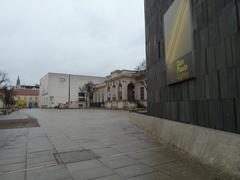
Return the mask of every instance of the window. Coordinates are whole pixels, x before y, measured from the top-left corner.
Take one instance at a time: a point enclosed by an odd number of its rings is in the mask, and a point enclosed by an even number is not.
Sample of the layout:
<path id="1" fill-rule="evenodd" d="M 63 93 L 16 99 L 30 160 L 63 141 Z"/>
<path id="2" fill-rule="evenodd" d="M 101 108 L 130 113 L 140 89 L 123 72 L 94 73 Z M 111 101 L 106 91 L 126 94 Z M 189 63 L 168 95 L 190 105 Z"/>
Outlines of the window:
<path id="1" fill-rule="evenodd" d="M 111 101 L 111 97 L 110 88 L 108 85 L 107 94 L 107 100 L 110 101 Z"/>
<path id="2" fill-rule="evenodd" d="M 85 97 L 85 93 L 81 92 L 77 94 L 79 95 L 77 96 L 81 97 Z"/>
<path id="3" fill-rule="evenodd" d="M 140 100 L 144 100 L 144 87 L 141 87 L 140 90 Z"/>
<path id="4" fill-rule="evenodd" d="M 99 102 L 100 100 L 99 101 L 100 96 L 99 98 L 99 93 L 96 93 L 96 101 Z"/>
<path id="5" fill-rule="evenodd" d="M 63 83 L 65 82 L 65 78 L 60 78 L 60 82 Z"/>
<path id="6" fill-rule="evenodd" d="M 104 92 L 102 92 L 102 102 L 104 102 Z"/>
<path id="7" fill-rule="evenodd" d="M 119 100 L 122 100 L 122 84 L 120 83 L 118 87 L 118 96 Z"/>
<path id="8" fill-rule="evenodd" d="M 83 97 L 80 98 L 79 96 L 78 101 L 80 102 L 84 102 L 85 100 L 85 98 Z"/>
<path id="9" fill-rule="evenodd" d="M 85 93 L 81 92 L 79 92 L 78 95 L 78 101 L 81 101 L 79 102 L 84 101 L 85 101 Z"/>
<path id="10" fill-rule="evenodd" d="M 117 86 L 113 85 L 112 90 L 112 95 L 113 101 L 116 101 L 116 87 Z"/>
<path id="11" fill-rule="evenodd" d="M 50 104 L 54 104 L 54 96 L 50 96 Z"/>

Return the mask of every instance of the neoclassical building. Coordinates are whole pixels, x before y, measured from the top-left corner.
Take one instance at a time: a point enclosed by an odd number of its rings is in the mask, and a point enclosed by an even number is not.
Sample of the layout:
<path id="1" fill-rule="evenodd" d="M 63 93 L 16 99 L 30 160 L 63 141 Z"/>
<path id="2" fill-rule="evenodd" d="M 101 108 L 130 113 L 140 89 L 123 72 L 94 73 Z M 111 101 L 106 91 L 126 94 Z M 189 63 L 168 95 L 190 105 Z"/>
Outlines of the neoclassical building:
<path id="1" fill-rule="evenodd" d="M 98 84 L 95 87 L 93 102 L 97 104 L 97 103 L 101 105 L 104 104 L 106 108 L 113 109 L 128 109 L 136 107 L 146 107 L 147 105 L 147 94 L 146 89 L 143 82 L 144 79 L 140 77 L 138 72 L 137 71 L 125 70 L 115 70 L 117 71 L 113 71 L 110 75 L 106 77 L 106 81 L 104 83 Z"/>

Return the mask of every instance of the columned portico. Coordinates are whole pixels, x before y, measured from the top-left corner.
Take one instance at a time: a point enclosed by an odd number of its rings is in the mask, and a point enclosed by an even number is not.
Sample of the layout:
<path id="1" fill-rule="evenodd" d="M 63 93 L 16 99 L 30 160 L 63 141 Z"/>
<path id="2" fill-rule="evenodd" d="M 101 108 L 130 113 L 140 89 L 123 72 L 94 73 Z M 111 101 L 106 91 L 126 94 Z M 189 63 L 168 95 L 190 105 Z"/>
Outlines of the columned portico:
<path id="1" fill-rule="evenodd" d="M 143 88 L 140 81 L 137 80 L 137 75 L 136 71 L 132 71 L 124 70 L 120 71 L 119 70 L 112 72 L 111 75 L 107 76 L 107 80 L 105 82 L 105 86 L 101 89 L 105 91 L 105 107 L 111 109 L 127 109 L 132 108 L 137 106 L 140 101 L 142 101 L 142 104 L 146 104 L 144 98 L 140 100 L 140 96 L 136 94 L 141 94 L 140 93 L 142 87 Z M 98 96 L 99 86 L 96 87 L 98 87 L 95 93 L 94 93 L 96 97 Z M 98 102 L 97 98 L 95 98 L 96 103 Z M 136 91 L 139 91 L 139 93 L 136 93 Z"/>
<path id="2" fill-rule="evenodd" d="M 123 101 L 127 101 L 127 93 L 128 95 L 127 90 L 127 85 L 128 85 L 125 81 L 122 86 L 122 99 Z"/>

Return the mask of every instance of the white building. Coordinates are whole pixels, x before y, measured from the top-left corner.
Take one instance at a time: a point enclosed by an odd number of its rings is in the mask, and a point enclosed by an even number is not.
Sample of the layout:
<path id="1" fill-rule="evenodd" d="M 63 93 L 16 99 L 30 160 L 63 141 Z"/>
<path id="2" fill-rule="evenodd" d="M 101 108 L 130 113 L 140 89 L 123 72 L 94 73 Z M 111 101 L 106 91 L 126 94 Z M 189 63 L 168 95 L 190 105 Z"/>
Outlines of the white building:
<path id="1" fill-rule="evenodd" d="M 101 83 L 105 81 L 104 77 L 87 76 L 77 75 L 66 74 L 56 73 L 47 73 L 40 81 L 40 90 L 39 92 L 40 96 L 39 103 L 40 107 L 51 108 L 58 106 L 64 105 L 68 104 L 70 108 L 76 108 L 84 106 L 84 105 L 81 93 L 79 89 L 85 85 L 86 83 L 91 82 L 95 84 Z"/>

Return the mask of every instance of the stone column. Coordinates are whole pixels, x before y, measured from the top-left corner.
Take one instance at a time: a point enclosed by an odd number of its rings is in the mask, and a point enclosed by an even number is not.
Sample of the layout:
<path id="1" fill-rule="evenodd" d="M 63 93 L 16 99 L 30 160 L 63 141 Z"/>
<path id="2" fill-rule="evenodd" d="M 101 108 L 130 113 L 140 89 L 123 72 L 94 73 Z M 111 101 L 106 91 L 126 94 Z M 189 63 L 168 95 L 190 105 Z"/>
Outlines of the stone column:
<path id="1" fill-rule="evenodd" d="M 116 91 L 115 89 L 116 95 L 116 99 L 118 102 L 119 98 L 119 84 L 116 85 Z"/>
<path id="2" fill-rule="evenodd" d="M 124 101 L 128 100 L 128 82 L 124 82 L 123 84 L 122 82 L 122 100 Z"/>

